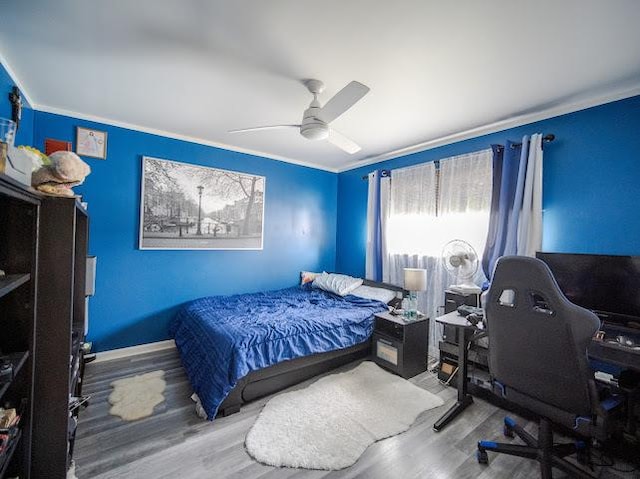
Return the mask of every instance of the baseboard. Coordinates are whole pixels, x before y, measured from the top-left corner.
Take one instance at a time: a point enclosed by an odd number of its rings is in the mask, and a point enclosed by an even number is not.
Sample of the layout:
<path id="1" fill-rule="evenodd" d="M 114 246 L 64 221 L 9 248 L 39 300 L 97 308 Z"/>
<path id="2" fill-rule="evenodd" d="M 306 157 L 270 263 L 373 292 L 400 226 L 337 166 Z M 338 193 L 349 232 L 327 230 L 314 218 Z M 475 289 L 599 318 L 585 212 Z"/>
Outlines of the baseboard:
<path id="1" fill-rule="evenodd" d="M 119 359 L 141 354 L 175 348 L 175 344 L 174 340 L 164 340 L 166 341 L 161 341 L 134 346 L 110 350 L 96 353 L 96 360 L 93 362 L 102 362 L 115 359 Z"/>

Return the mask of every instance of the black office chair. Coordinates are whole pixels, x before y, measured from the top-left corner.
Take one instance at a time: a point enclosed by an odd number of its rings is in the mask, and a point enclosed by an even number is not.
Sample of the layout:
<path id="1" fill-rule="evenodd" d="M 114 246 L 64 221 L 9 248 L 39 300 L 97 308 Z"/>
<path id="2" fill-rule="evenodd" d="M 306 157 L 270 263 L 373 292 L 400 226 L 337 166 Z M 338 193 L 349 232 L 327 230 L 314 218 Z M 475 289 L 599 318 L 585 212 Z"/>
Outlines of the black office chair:
<path id="1" fill-rule="evenodd" d="M 498 260 L 485 306 L 489 341 L 489 363 L 494 391 L 502 397 L 539 417 L 538 438 L 534 437 L 507 416 L 504 422 L 504 434 L 509 437 L 518 436 L 526 445 L 507 444 L 485 441 L 478 442 L 477 457 L 479 463 L 488 464 L 487 450 L 537 460 L 540 464 L 543 479 L 552 478 L 552 467 L 556 467 L 574 477 L 585 478 L 595 477 L 565 459 L 569 454 L 578 453 L 581 459 L 588 458 L 588 443 L 580 441 L 569 444 L 554 444 L 552 424 L 573 432 L 577 437 L 604 439 L 608 433 L 608 415 L 621 402 L 614 396 L 600 403 L 593 374 L 589 366 L 587 347 L 600 325 L 598 317 L 593 313 L 570 302 L 563 294 L 546 264 L 535 258 L 510 256 Z"/>

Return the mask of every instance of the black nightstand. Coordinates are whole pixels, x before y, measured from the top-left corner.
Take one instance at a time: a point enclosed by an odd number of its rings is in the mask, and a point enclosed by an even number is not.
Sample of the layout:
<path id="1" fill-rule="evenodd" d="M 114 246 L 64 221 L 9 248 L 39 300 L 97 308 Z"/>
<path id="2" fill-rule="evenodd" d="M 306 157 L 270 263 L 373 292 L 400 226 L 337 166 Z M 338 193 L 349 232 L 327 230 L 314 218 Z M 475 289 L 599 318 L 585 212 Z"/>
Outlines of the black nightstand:
<path id="1" fill-rule="evenodd" d="M 429 319 L 425 317 L 412 321 L 406 321 L 400 316 L 395 316 L 386 311 L 375 315 L 372 351 L 374 361 L 379 365 L 405 378 L 409 378 L 427 370 L 427 361 L 429 330 Z"/>

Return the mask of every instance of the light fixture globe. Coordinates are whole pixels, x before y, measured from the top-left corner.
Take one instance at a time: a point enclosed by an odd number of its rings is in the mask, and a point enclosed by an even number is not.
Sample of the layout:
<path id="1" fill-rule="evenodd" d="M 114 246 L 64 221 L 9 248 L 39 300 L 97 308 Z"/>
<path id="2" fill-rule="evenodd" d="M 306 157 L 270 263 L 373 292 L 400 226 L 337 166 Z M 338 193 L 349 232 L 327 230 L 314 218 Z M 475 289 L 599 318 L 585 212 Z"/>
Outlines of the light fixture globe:
<path id="1" fill-rule="evenodd" d="M 317 122 L 313 121 L 315 122 L 310 122 L 301 126 L 300 133 L 306 138 L 310 140 L 322 140 L 328 138 L 329 134 L 329 128 L 327 124 L 322 122 Z"/>

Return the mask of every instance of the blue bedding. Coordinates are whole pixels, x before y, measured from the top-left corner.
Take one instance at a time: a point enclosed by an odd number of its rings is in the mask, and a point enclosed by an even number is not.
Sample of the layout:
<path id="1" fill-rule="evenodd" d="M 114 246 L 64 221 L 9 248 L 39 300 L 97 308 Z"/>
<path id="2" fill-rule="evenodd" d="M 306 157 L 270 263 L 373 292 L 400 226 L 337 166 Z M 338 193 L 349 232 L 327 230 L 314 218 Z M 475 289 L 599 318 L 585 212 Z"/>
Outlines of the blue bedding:
<path id="1" fill-rule="evenodd" d="M 191 302 L 181 309 L 172 323 L 170 331 L 175 340 L 192 387 L 199 397 L 210 421 L 214 418 L 220 405 L 239 380 L 250 372 L 284 361 L 314 354 L 346 348 L 367 340 L 373 331 L 373 314 L 387 309 L 387 305 L 379 301 L 360 298 L 352 295 L 341 297 L 321 290 L 298 286 L 282 290 L 242 295 L 205 297 Z"/>

